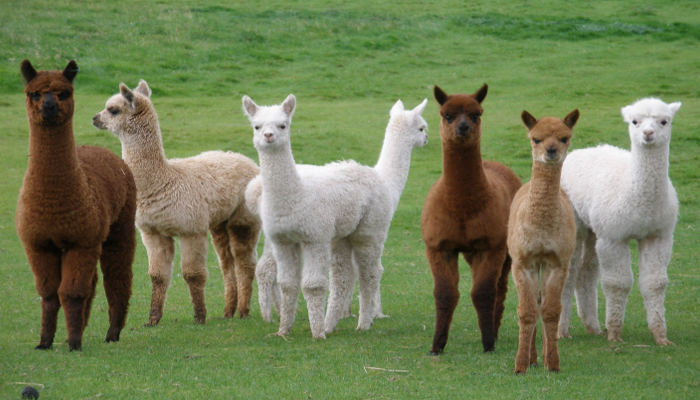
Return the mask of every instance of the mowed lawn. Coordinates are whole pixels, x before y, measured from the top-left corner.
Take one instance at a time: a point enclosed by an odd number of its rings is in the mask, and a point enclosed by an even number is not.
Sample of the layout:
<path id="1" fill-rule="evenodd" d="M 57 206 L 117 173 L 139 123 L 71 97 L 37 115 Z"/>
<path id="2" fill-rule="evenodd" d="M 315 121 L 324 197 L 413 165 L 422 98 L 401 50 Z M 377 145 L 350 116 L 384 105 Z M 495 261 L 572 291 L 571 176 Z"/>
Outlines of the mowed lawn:
<path id="1" fill-rule="evenodd" d="M 621 0 L 564 3 L 550 0 L 458 2 L 324 1 L 269 1 L 264 4 L 204 1 L 6 1 L 0 3 L 0 340 L 0 398 L 19 399 L 25 385 L 37 387 L 42 399 L 225 398 L 348 399 L 535 398 L 700 398 L 700 270 L 696 251 L 700 246 L 700 5 L 697 1 Z M 138 239 L 130 313 L 119 343 L 106 344 L 107 304 L 100 282 L 81 352 L 68 352 L 63 312 L 52 351 L 37 351 L 41 321 L 40 299 L 14 225 L 17 197 L 27 165 L 28 129 L 19 63 L 27 57 L 37 69 L 61 69 L 73 58 L 81 69 L 76 78 L 74 129 L 77 143 L 104 146 L 121 155 L 118 138 L 91 126 L 91 119 L 123 82 L 133 88 L 144 78 L 152 88 L 167 157 L 188 157 L 213 148 L 239 152 L 257 161 L 250 127 L 241 109 L 241 96 L 248 95 L 260 105 L 279 104 L 290 92 L 298 96 L 292 129 L 292 147 L 297 163 L 321 164 L 348 158 L 372 166 L 378 159 L 391 106 L 400 98 L 409 109 L 428 97 L 429 144 L 413 153 L 411 171 L 383 253 L 382 300 L 387 319 L 376 320 L 370 331 L 355 332 L 356 317 L 343 320 L 326 340 L 312 341 L 305 304 L 302 297 L 290 337 L 274 337 L 278 324 L 262 322 L 255 291 L 250 319 L 223 319 L 223 281 L 213 249 L 208 254 L 207 325 L 194 325 L 192 307 L 176 256 L 174 276 L 160 326 L 146 329 L 151 292 L 146 251 Z M 442 171 L 438 108 L 431 91 L 436 83 L 448 93 L 474 93 L 484 82 L 490 85 L 484 104 L 482 147 L 484 158 L 508 164 L 526 183 L 530 176 L 531 153 L 520 114 L 524 108 L 535 116 L 564 116 L 577 107 L 582 112 L 571 143 L 573 149 L 608 143 L 629 149 L 629 137 L 619 109 L 645 96 L 683 104 L 674 120 L 669 170 L 681 204 L 665 302 L 668 336 L 675 346 L 657 347 L 648 329 L 641 295 L 636 284 L 629 299 L 621 343 L 588 334 L 574 311 L 571 339 L 560 339 L 561 374 L 534 367 L 524 376 L 513 375 L 518 333 L 517 294 L 512 278 L 495 353 L 482 354 L 475 312 L 470 299 L 471 276 L 464 260 L 460 265 L 462 295 L 443 356 L 429 356 L 435 321 L 432 282 L 420 233 L 420 217 L 425 195 Z M 604 296 L 599 293 L 600 321 L 604 321 Z M 637 279 L 636 244 L 632 244 L 633 268 Z"/>

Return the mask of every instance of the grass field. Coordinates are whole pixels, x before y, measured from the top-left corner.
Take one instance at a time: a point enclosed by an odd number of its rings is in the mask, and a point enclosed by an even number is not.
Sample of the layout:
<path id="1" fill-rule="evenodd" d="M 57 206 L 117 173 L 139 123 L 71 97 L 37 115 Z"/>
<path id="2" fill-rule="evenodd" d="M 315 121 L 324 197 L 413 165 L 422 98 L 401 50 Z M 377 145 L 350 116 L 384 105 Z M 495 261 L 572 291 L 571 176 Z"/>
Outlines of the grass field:
<path id="1" fill-rule="evenodd" d="M 0 3 L 0 322 L 0 398 L 15 399 L 29 382 L 40 390 L 41 399 L 224 398 L 288 398 L 428 399 L 451 398 L 700 398 L 700 269 L 696 251 L 700 246 L 700 5 L 697 1 L 627 0 L 564 2 L 549 0 L 511 1 L 366 1 L 269 1 L 264 5 L 207 1 L 29 1 L 10 0 Z M 177 265 L 161 325 L 146 329 L 151 289 L 145 250 L 139 241 L 134 268 L 135 281 L 129 317 L 119 343 L 103 344 L 108 323 L 105 295 L 100 286 L 80 352 L 68 353 L 62 312 L 53 351 L 33 351 L 40 338 L 40 302 L 14 223 L 17 196 L 27 164 L 28 132 L 19 62 L 28 57 L 37 69 L 62 69 L 71 58 L 77 60 L 75 131 L 77 143 L 105 146 L 120 155 L 119 140 L 91 126 L 91 118 L 123 82 L 133 88 L 141 78 L 148 80 L 159 115 L 167 157 L 187 157 L 212 149 L 233 150 L 257 160 L 251 129 L 241 110 L 241 96 L 247 94 L 259 104 L 279 104 L 290 92 L 298 96 L 291 143 L 297 163 L 321 164 L 345 158 L 373 166 L 379 154 L 390 108 L 399 98 L 411 109 L 427 97 L 430 143 L 414 152 L 409 180 L 393 222 L 383 257 L 382 303 L 389 319 L 377 320 L 368 332 L 355 332 L 356 318 L 343 320 L 325 341 L 312 341 L 303 298 L 290 338 L 272 337 L 278 325 L 262 323 L 255 294 L 251 318 L 223 320 L 223 283 L 214 252 L 209 251 L 207 292 L 208 324 L 194 325 L 188 292 Z M 649 95 L 684 103 L 674 120 L 670 172 L 681 203 L 666 299 L 668 334 L 675 346 L 657 347 L 650 333 L 637 285 L 630 295 L 621 344 L 587 334 L 577 316 L 572 317 L 574 338 L 559 341 L 563 372 L 555 375 L 539 367 L 520 377 L 512 374 L 517 346 L 517 294 L 512 279 L 496 353 L 482 354 L 476 316 L 468 295 L 471 283 L 468 267 L 462 262 L 461 296 L 444 356 L 429 357 L 434 325 L 432 282 L 420 233 L 420 214 L 426 193 L 442 171 L 437 108 L 431 89 L 436 83 L 449 93 L 476 91 L 484 82 L 490 84 L 483 119 L 483 157 L 510 165 L 525 182 L 530 179 L 531 155 L 519 112 L 562 117 L 575 108 L 581 110 L 572 149 L 608 142 L 629 149 L 629 139 L 619 109 Z M 605 298 L 600 294 L 602 322 Z"/>

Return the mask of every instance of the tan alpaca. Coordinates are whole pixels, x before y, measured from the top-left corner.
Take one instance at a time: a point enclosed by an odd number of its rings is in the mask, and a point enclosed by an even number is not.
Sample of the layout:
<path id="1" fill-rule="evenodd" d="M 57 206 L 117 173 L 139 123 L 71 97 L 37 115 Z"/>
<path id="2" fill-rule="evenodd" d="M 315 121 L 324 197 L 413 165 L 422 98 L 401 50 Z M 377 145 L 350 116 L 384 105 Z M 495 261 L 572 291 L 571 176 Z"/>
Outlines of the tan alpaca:
<path id="1" fill-rule="evenodd" d="M 244 191 L 249 181 L 259 173 L 259 168 L 252 160 L 240 154 L 218 151 L 206 152 L 192 158 L 168 160 L 165 155 L 157 115 L 150 100 L 151 91 L 146 82 L 142 80 L 133 92 L 122 83 L 120 93 L 108 100 L 105 110 L 94 116 L 93 123 L 98 129 L 106 129 L 118 136 L 122 144 L 123 158 L 134 174 L 137 190 L 137 206 L 136 223 L 149 256 L 149 272 L 153 287 L 149 326 L 157 325 L 162 316 L 166 293 L 171 281 L 174 255 L 174 237 L 179 237 L 182 262 L 182 274 L 189 287 L 194 308 L 195 322 L 202 324 L 206 323 L 206 308 L 204 298 L 204 289 L 208 275 L 206 264 L 208 246 L 207 231 L 211 231 L 213 245 L 218 255 L 225 286 L 225 317 L 232 317 L 237 309 L 241 318 L 248 317 L 257 257 L 256 248 L 262 222 L 245 206 Z"/>
<path id="2" fill-rule="evenodd" d="M 512 261 L 512 271 L 518 292 L 519 342 L 515 369 L 515 373 L 526 373 L 529 366 L 538 362 L 535 341 L 537 320 L 540 313 L 543 323 L 543 357 L 545 366 L 551 371 L 560 371 L 560 362 L 557 345 L 559 320 L 562 309 L 561 297 L 568 273 L 569 263 L 576 244 L 576 226 L 572 207 L 566 194 L 560 186 L 562 166 L 569 147 L 573 128 L 579 117 L 579 110 L 574 110 L 562 120 L 552 117 L 537 120 L 525 110 L 521 116 L 529 131 L 528 137 L 531 141 L 533 160 L 531 181 L 522 186 L 514 198 L 510 211 L 507 242 Z M 538 300 L 541 305 L 538 310 Z"/>

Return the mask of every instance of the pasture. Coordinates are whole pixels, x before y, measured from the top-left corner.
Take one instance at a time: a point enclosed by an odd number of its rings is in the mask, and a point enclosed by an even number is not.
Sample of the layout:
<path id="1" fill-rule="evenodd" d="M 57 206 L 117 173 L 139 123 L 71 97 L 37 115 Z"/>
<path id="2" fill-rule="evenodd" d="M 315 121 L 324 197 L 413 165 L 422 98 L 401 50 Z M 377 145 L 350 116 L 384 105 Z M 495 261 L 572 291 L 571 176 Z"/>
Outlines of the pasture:
<path id="1" fill-rule="evenodd" d="M 551 0 L 512 1 L 356 1 L 351 4 L 333 0 L 247 2 L 126 0 L 119 2 L 58 0 L 50 2 L 10 0 L 0 3 L 0 329 L 0 398 L 19 398 L 23 387 L 32 383 L 44 399 L 219 398 L 349 398 L 366 399 L 515 398 L 696 398 L 700 396 L 700 268 L 696 251 L 700 246 L 700 5 L 697 1 L 621 0 L 565 3 Z M 191 156 L 213 149 L 236 151 L 258 161 L 250 126 L 240 107 L 243 94 L 261 105 L 278 104 L 291 92 L 298 98 L 292 126 L 292 148 L 297 163 L 321 164 L 346 158 L 374 166 L 379 155 L 391 107 L 399 98 L 411 109 L 427 97 L 428 145 L 413 152 L 410 174 L 383 253 L 382 303 L 388 318 L 376 320 L 369 331 L 356 332 L 357 317 L 344 319 L 326 340 L 312 341 L 305 304 L 302 297 L 290 337 L 272 336 L 279 324 L 262 322 L 255 291 L 249 319 L 223 319 L 223 282 L 212 246 L 209 250 L 206 298 L 209 316 L 206 326 L 194 324 L 189 295 L 176 256 L 174 277 L 159 327 L 146 328 L 151 292 L 146 252 L 139 238 L 134 266 L 134 287 L 127 324 L 118 343 L 102 343 L 109 322 L 101 277 L 81 352 L 68 352 L 62 311 L 53 350 L 38 351 L 41 309 L 32 274 L 14 226 L 17 197 L 27 165 L 28 131 L 19 63 L 27 57 L 38 70 L 63 68 L 71 58 L 77 61 L 74 128 L 77 143 L 103 146 L 121 155 L 119 140 L 108 132 L 95 129 L 90 123 L 122 81 L 133 89 L 141 78 L 149 83 L 162 128 L 165 153 L 170 158 Z M 525 109 L 537 117 L 552 115 L 561 118 L 577 107 L 580 111 L 571 150 L 606 143 L 629 149 L 629 137 L 619 109 L 645 96 L 683 103 L 673 122 L 669 173 L 678 193 L 680 209 L 665 301 L 668 337 L 676 346 L 657 347 L 647 326 L 643 302 L 636 282 L 629 299 L 621 343 L 588 334 L 574 311 L 570 339 L 560 339 L 561 374 L 534 367 L 526 376 L 513 375 L 518 336 L 517 293 L 512 278 L 495 353 L 483 354 L 474 308 L 468 295 L 472 283 L 468 266 L 461 260 L 460 299 L 444 355 L 429 356 L 435 322 L 433 285 L 420 232 L 420 217 L 425 195 L 442 171 L 438 108 L 431 89 L 436 84 L 449 93 L 474 93 L 485 81 L 490 87 L 484 103 L 482 150 L 484 158 L 508 164 L 526 183 L 531 171 L 531 151 L 519 114 Z M 604 295 L 599 291 L 599 318 L 604 321 Z M 633 268 L 636 276 L 636 249 L 633 245 Z"/>

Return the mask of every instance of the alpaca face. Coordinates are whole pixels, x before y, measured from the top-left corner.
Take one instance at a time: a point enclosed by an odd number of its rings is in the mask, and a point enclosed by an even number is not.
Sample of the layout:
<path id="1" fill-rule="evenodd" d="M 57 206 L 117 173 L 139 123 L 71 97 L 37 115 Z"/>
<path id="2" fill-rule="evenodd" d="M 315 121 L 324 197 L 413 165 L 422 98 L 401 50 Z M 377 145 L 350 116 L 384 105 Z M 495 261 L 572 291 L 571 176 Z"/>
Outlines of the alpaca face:
<path id="1" fill-rule="evenodd" d="M 141 80 L 138 87 L 133 92 L 122 83 L 120 86 L 120 93 L 113 96 L 106 103 L 105 109 L 93 117 L 93 125 L 99 129 L 107 130 L 116 135 L 123 142 L 129 142 L 136 135 L 145 131 L 139 128 L 151 123 L 154 118 L 157 125 L 157 119 L 150 100 L 151 91 L 146 82 Z"/>
<path id="2" fill-rule="evenodd" d="M 521 118 L 529 130 L 528 137 L 531 142 L 533 161 L 548 164 L 562 164 L 566 157 L 571 142 L 572 134 L 572 130 L 580 115 L 578 110 L 574 110 L 562 120 L 554 117 L 548 117 L 537 120 L 530 114 L 526 111 L 523 111 Z"/>
<path id="3" fill-rule="evenodd" d="M 448 95 L 435 85 L 434 92 L 435 97 L 441 107 L 439 112 L 442 118 L 441 120 L 440 131 L 442 140 L 458 143 L 462 145 L 475 145 L 480 141 L 481 131 L 480 127 L 483 110 L 480 104 L 486 96 L 488 86 L 485 84 L 481 89 L 472 95 L 457 94 L 453 95 Z"/>
<path id="4" fill-rule="evenodd" d="M 413 148 L 425 146 L 428 142 L 427 123 L 422 117 L 422 113 L 427 105 L 427 98 L 413 110 L 406 111 L 403 104 L 400 100 L 394 105 L 390 112 L 391 119 L 391 123 L 400 125 L 401 129 L 406 140 L 410 142 Z"/>
<path id="5" fill-rule="evenodd" d="M 77 74 L 78 68 L 74 61 L 70 61 L 63 71 L 36 71 L 28 60 L 24 60 L 21 65 L 21 70 L 26 82 L 25 91 L 27 96 L 26 101 L 27 112 L 30 123 L 48 126 L 59 126 L 71 121 L 74 113 L 74 102 L 72 81 Z"/>
<path id="6" fill-rule="evenodd" d="M 255 103 L 247 95 L 242 98 L 244 112 L 248 117 L 254 130 L 254 135 L 253 142 L 256 149 L 262 151 L 284 148 L 290 144 L 290 131 L 291 119 L 295 109 L 296 101 L 295 97 L 290 94 L 284 102 L 278 106 L 259 106 Z"/>
<path id="7" fill-rule="evenodd" d="M 681 102 L 667 104 L 662 101 L 657 99 L 650 98 L 641 100 L 632 105 L 625 107 L 621 110 L 624 121 L 628 123 L 629 135 L 633 144 L 638 146 L 651 147 L 667 146 L 671 138 L 671 126 L 672 120 L 675 114 L 681 106 Z"/>

